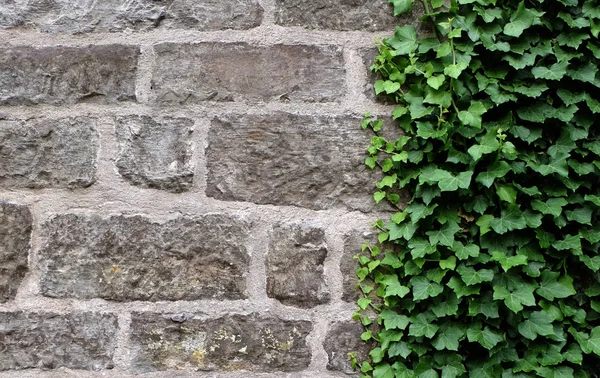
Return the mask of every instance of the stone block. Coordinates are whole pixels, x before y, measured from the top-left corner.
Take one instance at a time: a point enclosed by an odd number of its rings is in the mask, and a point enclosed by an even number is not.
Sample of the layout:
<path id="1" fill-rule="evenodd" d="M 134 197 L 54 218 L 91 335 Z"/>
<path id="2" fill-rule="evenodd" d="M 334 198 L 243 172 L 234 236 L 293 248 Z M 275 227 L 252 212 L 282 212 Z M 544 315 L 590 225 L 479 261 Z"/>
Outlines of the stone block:
<path id="1" fill-rule="evenodd" d="M 188 190 L 192 184 L 194 172 L 194 165 L 191 160 L 192 154 L 191 137 L 193 123 L 192 119 L 167 117 L 157 119 L 152 117 L 131 115 L 116 118 L 116 133 L 120 147 L 119 155 L 115 163 L 120 174 L 129 182 L 138 186 L 160 189 L 175 192 L 182 192 Z"/>
<path id="2" fill-rule="evenodd" d="M 290 205 L 318 210 L 340 208 L 364 211 L 369 211 L 373 208 L 372 192 L 376 178 L 364 164 L 370 136 L 360 129 L 361 119 L 348 116 L 309 116 L 275 112 L 269 115 L 227 115 L 213 119 L 209 133 L 209 143 L 206 152 L 208 171 L 206 195 L 217 199 L 228 201 L 245 201 L 259 204 Z"/>
<path id="3" fill-rule="evenodd" d="M 362 341 L 360 337 L 364 330 L 358 322 L 339 322 L 332 325 L 325 338 L 323 346 L 328 356 L 328 360 L 327 369 L 342 372 L 349 375 L 357 377 L 360 375 L 359 372 L 352 368 L 352 363 L 349 354 L 354 353 L 358 361 L 363 361 L 368 359 L 368 354 L 371 348 L 370 345 Z"/>
<path id="4" fill-rule="evenodd" d="M 341 48 L 336 46 L 278 45 L 270 46 L 252 45 L 245 43 L 209 43 L 187 44 L 164 43 L 155 46 L 156 62 L 152 74 L 152 88 L 155 102 L 159 104 L 187 104 L 205 101 L 266 102 L 272 101 L 295 102 L 337 102 L 346 92 L 344 63 Z"/>
<path id="5" fill-rule="evenodd" d="M 58 119 L 6 120 L 0 120 L 0 188 L 75 188 L 88 187 L 96 181 L 96 163 L 99 144 L 99 137 L 96 128 L 96 118 L 75 117 Z"/>
<path id="6" fill-rule="evenodd" d="M 372 31 L 388 30 L 393 31 L 395 25 L 410 23 L 415 23 L 417 18 L 414 11 L 401 17 L 394 17 L 392 5 L 386 0 L 275 0 L 276 4 L 275 22 L 279 25 L 286 26 L 299 26 L 311 29 L 349 30 Z"/>
<path id="7" fill-rule="evenodd" d="M 84 47 L 65 47 L 61 46 L 37 48 L 21 47 L 0 48 L 0 105 L 22 105 L 45 104 L 61 105 L 88 102 L 102 104 L 108 104 L 135 100 L 135 81 L 139 51 L 139 47 L 119 45 L 101 45 Z"/>
<path id="8" fill-rule="evenodd" d="M 21 283 L 28 269 L 28 257 L 31 241 L 32 221 L 32 217 L 28 207 L 20 205 L 4 202 L 0 202 L 0 303 L 8 301 L 14 298 Z"/>
<path id="9" fill-rule="evenodd" d="M 201 30 L 248 29 L 261 25 L 264 10 L 256 0 L 205 0 L 201 1 L 187 0 L 115 0 L 93 1 L 53 0 L 30 0 L 28 1 L 5 1 L 0 4 L 0 29 L 10 29 L 14 28 L 31 29 L 53 33 L 71 33 L 118 32 L 126 30 L 145 31 L 156 29 L 182 29 Z"/>
<path id="10" fill-rule="evenodd" d="M 246 288 L 245 279 L 248 271 L 249 257 L 246 247 L 250 227 L 247 223 L 223 214 L 212 214 L 191 219 L 182 217 L 160 223 L 155 222 L 143 216 L 119 216 L 103 217 L 96 215 L 61 214 L 53 217 L 42 226 L 45 239 L 40 251 L 41 293 L 46 296 L 60 298 L 78 298 L 82 299 L 99 298 L 116 301 L 144 300 L 142 301 L 217 299 L 246 299 Z"/>
<path id="11" fill-rule="evenodd" d="M 92 370 L 113 369 L 113 354 L 116 347 L 117 318 L 113 315 L 87 312 L 62 315 L 54 313 L 10 312 L 0 312 L 0 371 L 27 369 L 55 369 L 63 367 L 71 369 Z"/>
<path id="12" fill-rule="evenodd" d="M 298 224 L 285 224 L 276 226 L 270 236 L 268 254 L 266 259 L 267 269 L 267 293 L 269 297 L 274 298 L 285 304 L 305 308 L 310 308 L 330 301 L 330 292 L 324 277 L 324 262 L 327 256 L 328 250 L 323 229 L 308 223 L 300 223 Z"/>
<path id="13" fill-rule="evenodd" d="M 309 321 L 291 320 L 260 316 L 256 314 L 244 315 L 229 315 L 215 319 L 205 319 L 189 314 L 164 315 L 145 313 L 133 313 L 131 326 L 132 332 L 130 341 L 133 361 L 132 368 L 136 373 L 170 370 L 181 370 L 228 371 L 243 370 L 255 372 L 268 372 L 279 371 L 286 372 L 302 370 L 310 364 L 311 353 L 305 339 L 312 329 L 312 325 Z"/>

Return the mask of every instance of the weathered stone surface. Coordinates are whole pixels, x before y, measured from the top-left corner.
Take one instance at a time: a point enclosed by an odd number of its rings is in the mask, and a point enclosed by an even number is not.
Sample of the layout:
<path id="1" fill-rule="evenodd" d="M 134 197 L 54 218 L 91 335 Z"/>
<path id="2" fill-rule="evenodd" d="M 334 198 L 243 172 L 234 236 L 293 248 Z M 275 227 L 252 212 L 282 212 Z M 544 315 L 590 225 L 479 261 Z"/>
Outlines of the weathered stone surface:
<path id="1" fill-rule="evenodd" d="M 310 308 L 330 301 L 330 292 L 324 278 L 323 266 L 328 250 L 323 229 L 308 223 L 300 223 L 298 224 L 285 224 L 276 226 L 271 233 L 267 258 L 267 293 L 269 297 L 277 299 L 284 304 L 306 308 Z"/>
<path id="2" fill-rule="evenodd" d="M 64 47 L 60 46 L 40 48 L 21 47 L 7 48 L 0 48 L 0 105 L 67 104 L 86 102 L 101 103 L 114 103 L 122 101 L 135 100 L 135 78 L 139 51 L 139 47 L 116 45 L 103 45 L 84 47 Z"/>
<path id="3" fill-rule="evenodd" d="M 401 17 L 393 17 L 393 6 L 386 0 L 276 0 L 276 10 L 275 21 L 278 25 L 289 26 L 300 26 L 312 29 L 355 30 L 373 31 L 384 30 L 393 30 L 395 25 L 400 25 L 408 23 L 416 23 L 416 17 L 413 12 Z"/>
<path id="4" fill-rule="evenodd" d="M 359 266 L 358 261 L 352 257 L 363 254 L 361 249 L 363 244 L 367 242 L 373 243 L 377 241 L 376 234 L 370 234 L 366 235 L 362 232 L 357 230 L 344 237 L 344 252 L 340 263 L 340 267 L 343 279 L 343 291 L 342 300 L 350 302 L 355 302 L 360 298 L 359 291 L 357 287 L 358 282 L 358 278 L 356 274 L 356 270 Z"/>
<path id="5" fill-rule="evenodd" d="M 364 164 L 365 150 L 369 143 L 369 136 L 360 129 L 360 118 L 349 117 L 307 116 L 277 112 L 269 115 L 227 115 L 213 120 L 209 133 L 209 144 L 206 151 L 208 171 L 207 195 L 221 200 L 232 201 L 246 201 L 261 204 L 292 205 L 315 209 L 345 208 L 369 211 L 373 205 L 371 190 L 375 178 Z"/>
<path id="6" fill-rule="evenodd" d="M 360 50 L 360 55 L 361 55 L 367 78 L 367 82 L 364 88 L 363 92 L 368 99 L 375 102 L 385 104 L 391 104 L 384 94 L 376 95 L 375 92 L 374 85 L 376 81 L 381 79 L 381 75 L 377 73 L 371 71 L 370 68 L 373 64 L 377 55 L 378 55 L 378 50 L 374 48 L 366 49 Z"/>
<path id="7" fill-rule="evenodd" d="M 204 0 L 200 1 L 188 0 L 115 0 L 93 1 L 53 0 L 27 0 L 23 1 L 0 1 L 0 29 L 17 28 L 37 29 L 44 32 L 88 33 L 97 32 L 116 32 L 129 29 L 139 31 L 151 30 L 156 28 L 208 30 L 233 29 L 250 29 L 261 24 L 263 16 L 263 9 L 256 0 Z"/>
<path id="8" fill-rule="evenodd" d="M 29 209 L 25 206 L 4 202 L 0 202 L 0 303 L 14 299 L 18 288 L 22 281 L 27 271 L 28 263 L 28 255 L 30 247 L 32 226 L 32 217 Z"/>
<path id="9" fill-rule="evenodd" d="M 327 369 L 330 370 L 340 371 L 350 375 L 358 377 L 360 375 L 357 371 L 353 369 L 349 353 L 356 353 L 356 357 L 358 361 L 363 361 L 367 359 L 370 346 L 361 340 L 360 336 L 364 330 L 360 324 L 356 322 L 342 322 L 333 324 L 326 336 L 323 345 L 328 357 Z"/>
<path id="10" fill-rule="evenodd" d="M 46 238 L 40 252 L 41 288 L 43 295 L 52 297 L 99 298 L 116 301 L 139 300 L 156 301 L 160 300 L 235 299 L 246 298 L 245 277 L 248 271 L 249 257 L 245 246 L 249 235 L 249 227 L 246 223 L 222 214 L 213 214 L 195 218 L 179 218 L 160 224 L 141 216 L 113 216 L 104 218 L 97 215 L 84 215 L 66 214 L 55 216 L 43 225 Z"/>
<path id="11" fill-rule="evenodd" d="M 242 370 L 262 372 L 279 371 L 297 371 L 306 368 L 310 364 L 311 353 L 305 339 L 312 329 L 312 325 L 309 321 L 287 320 L 256 315 L 230 315 L 220 318 L 207 320 L 191 315 L 185 317 L 144 313 L 134 313 L 132 317 L 132 330 L 131 341 L 133 362 L 132 367 L 135 372 L 143 372 L 169 370 Z"/>
<path id="12" fill-rule="evenodd" d="M 15 120 L 0 120 L 0 187 L 5 188 L 23 187 L 30 188 L 65 187 L 69 188 L 86 187 L 94 183 L 96 179 L 96 161 L 99 144 L 99 137 L 96 128 L 96 118 L 74 117 L 61 119 Z"/>
<path id="13" fill-rule="evenodd" d="M 192 184 L 194 171 L 194 166 L 191 160 L 192 155 L 191 142 L 192 127 L 194 123 L 191 119 L 167 117 L 157 119 L 147 116 L 131 116 L 116 117 L 116 132 L 120 147 L 120 151 L 116 163 L 119 172 L 126 180 L 135 185 L 166 190 L 174 192 L 182 192 L 188 190 Z"/>
<path id="14" fill-rule="evenodd" d="M 74 369 L 95 370 L 113 369 L 113 355 L 116 345 L 117 320 L 116 316 L 96 313 L 74 313 L 66 315 L 51 313 L 7 312 L 0 312 L 0 370 L 28 369 L 33 368 L 52 369 L 63 367 Z"/>
<path id="15" fill-rule="evenodd" d="M 252 45 L 244 43 L 210 43 L 184 44 L 164 43 L 155 46 L 156 62 L 152 75 L 152 86 L 156 103 L 173 104 L 196 103 L 204 101 L 240 101 L 259 102 L 263 101 L 328 102 L 339 100 L 345 93 L 345 71 L 341 47 L 332 46 L 282 45 L 268 46 Z"/>

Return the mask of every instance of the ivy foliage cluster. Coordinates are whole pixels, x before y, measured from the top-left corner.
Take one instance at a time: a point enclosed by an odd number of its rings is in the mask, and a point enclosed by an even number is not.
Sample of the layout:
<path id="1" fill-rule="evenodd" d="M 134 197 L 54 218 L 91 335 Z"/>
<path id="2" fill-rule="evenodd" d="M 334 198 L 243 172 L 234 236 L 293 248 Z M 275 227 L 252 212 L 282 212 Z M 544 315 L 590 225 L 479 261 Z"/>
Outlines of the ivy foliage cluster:
<path id="1" fill-rule="evenodd" d="M 361 339 L 374 342 L 369 361 L 359 364 L 364 376 L 377 378 L 530 377 L 597 377 L 600 372 L 600 73 L 600 1 L 587 0 L 424 0 L 426 15 L 420 20 L 432 30 L 422 38 L 414 25 L 397 27 L 394 37 L 383 40 L 372 68 L 383 77 L 375 83 L 376 91 L 398 104 L 391 116 L 403 132 L 399 138 L 385 138 L 383 121 L 367 116 L 362 126 L 374 132 L 365 164 L 384 173 L 373 198 L 398 208 L 390 220 L 376 222 L 379 244 L 363 246 L 358 273 L 362 294 L 355 317 L 366 327 Z M 411 10 L 413 0 L 391 0 L 398 15 Z"/>

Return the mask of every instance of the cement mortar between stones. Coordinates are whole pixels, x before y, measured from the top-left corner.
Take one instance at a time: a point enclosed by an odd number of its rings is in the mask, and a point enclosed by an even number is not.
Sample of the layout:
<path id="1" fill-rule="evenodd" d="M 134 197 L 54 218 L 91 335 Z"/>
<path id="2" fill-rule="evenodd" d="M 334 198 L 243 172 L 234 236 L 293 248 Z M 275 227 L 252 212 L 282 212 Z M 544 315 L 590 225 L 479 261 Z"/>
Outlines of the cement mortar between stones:
<path id="1" fill-rule="evenodd" d="M 60 314 L 91 312 L 117 315 L 119 327 L 117 334 L 113 369 L 97 372 L 60 368 L 55 371 L 45 371 L 37 369 L 0 372 L 2 378 L 106 377 L 299 378 L 337 378 L 350 376 L 340 372 L 327 370 L 328 358 L 323 346 L 327 333 L 335 322 L 347 322 L 357 305 L 341 300 L 344 290 L 340 262 L 345 256 L 344 239 L 360 230 L 368 231 L 373 221 L 384 214 L 349 211 L 345 209 L 314 210 L 292 206 L 258 205 L 250 202 L 220 201 L 206 196 L 207 172 L 205 157 L 211 119 L 228 114 L 248 114 L 263 115 L 281 111 L 299 115 L 330 116 L 358 116 L 367 111 L 383 115 L 389 114 L 392 107 L 374 102 L 363 93 L 369 83 L 366 68 L 362 61 L 363 50 L 374 47 L 376 37 L 392 35 L 393 30 L 376 32 L 319 30 L 275 25 L 275 0 L 259 0 L 259 4 L 264 10 L 262 25 L 246 30 L 205 31 L 168 29 L 143 32 L 101 33 L 72 35 L 0 30 L 0 48 L 18 46 L 39 47 L 105 45 L 115 44 L 139 46 L 136 86 L 137 103 L 109 104 L 76 104 L 65 107 L 46 106 L 0 106 L 0 118 L 25 119 L 32 117 L 61 118 L 83 116 L 96 117 L 100 143 L 95 184 L 85 189 L 46 188 L 42 189 L 4 188 L 0 191 L 1 200 L 29 207 L 33 218 L 32 248 L 29 259 L 30 267 L 40 263 L 40 252 L 44 241 L 41 227 L 53 214 L 96 214 L 104 217 L 141 215 L 160 223 L 183 217 L 203 216 L 207 214 L 229 214 L 258 224 L 246 245 L 250 256 L 249 270 L 246 282 L 248 298 L 239 300 L 150 301 L 116 302 L 99 299 L 57 299 L 45 297 L 40 294 L 38 269 L 30 269 L 20 287 L 14 300 L 0 304 L 0 311 L 54 312 Z M 330 45 L 342 48 L 345 66 L 346 92 L 339 103 L 312 104 L 308 103 L 202 103 L 164 108 L 151 106 L 150 79 L 155 56 L 152 46 L 162 42 L 177 43 L 222 42 L 242 42 L 267 46 L 279 44 Z M 246 371 L 231 372 L 167 371 L 134 375 L 130 370 L 132 361 L 129 338 L 132 312 L 169 313 L 193 313 L 212 319 L 234 314 L 245 315 L 256 313 L 288 320 L 312 322 L 312 331 L 305 340 L 311 351 L 311 362 L 305 370 L 298 372 L 251 373 Z M 115 133 L 115 116 L 146 115 L 156 117 L 183 117 L 193 120 L 191 143 L 193 150 L 191 159 L 195 163 L 194 178 L 188 191 L 177 193 L 133 186 L 119 175 L 115 162 L 119 154 L 119 142 Z M 316 222 L 323 225 L 328 249 L 323 268 L 330 295 L 330 302 L 308 309 L 285 305 L 267 296 L 265 263 L 268 246 L 268 235 L 276 225 L 304 221 Z"/>

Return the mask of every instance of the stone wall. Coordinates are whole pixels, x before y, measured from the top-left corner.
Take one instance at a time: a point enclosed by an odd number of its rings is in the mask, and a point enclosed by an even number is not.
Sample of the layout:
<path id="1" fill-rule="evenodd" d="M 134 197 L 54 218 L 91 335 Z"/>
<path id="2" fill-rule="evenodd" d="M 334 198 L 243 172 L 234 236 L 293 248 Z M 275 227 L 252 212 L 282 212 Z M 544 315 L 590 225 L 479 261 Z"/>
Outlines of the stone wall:
<path id="1" fill-rule="evenodd" d="M 349 321 L 356 304 L 353 258 L 376 216 L 371 197 L 374 178 L 362 162 L 369 137 L 360 130 L 360 117 L 365 110 L 388 115 L 388 108 L 374 100 L 367 68 L 377 37 L 390 35 L 395 25 L 408 19 L 394 19 L 387 0 L 0 0 L 0 377 L 323 377 L 352 377 L 347 351 L 366 351 L 359 341 L 360 327 Z"/>

